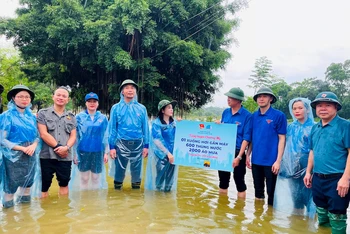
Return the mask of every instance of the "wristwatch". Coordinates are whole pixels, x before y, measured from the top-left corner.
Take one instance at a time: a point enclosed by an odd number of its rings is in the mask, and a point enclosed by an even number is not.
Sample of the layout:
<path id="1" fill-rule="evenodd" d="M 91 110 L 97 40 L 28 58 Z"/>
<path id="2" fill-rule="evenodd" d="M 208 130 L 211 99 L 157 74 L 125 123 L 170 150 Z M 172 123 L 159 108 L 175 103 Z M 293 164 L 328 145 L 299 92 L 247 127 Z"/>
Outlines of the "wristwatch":
<path id="1" fill-rule="evenodd" d="M 69 152 L 70 148 L 69 145 L 66 145 L 66 146 Z"/>
<path id="2" fill-rule="evenodd" d="M 242 160 L 242 156 L 238 156 L 236 157 L 240 160 Z"/>

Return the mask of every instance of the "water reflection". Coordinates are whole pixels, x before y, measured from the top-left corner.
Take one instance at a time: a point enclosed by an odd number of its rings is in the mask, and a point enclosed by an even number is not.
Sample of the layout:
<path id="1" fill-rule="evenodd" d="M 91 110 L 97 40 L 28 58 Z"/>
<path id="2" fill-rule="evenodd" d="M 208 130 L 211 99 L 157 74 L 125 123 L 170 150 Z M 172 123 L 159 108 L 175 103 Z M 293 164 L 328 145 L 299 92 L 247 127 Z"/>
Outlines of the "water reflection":
<path id="1" fill-rule="evenodd" d="M 113 181 L 109 180 L 110 189 L 98 191 L 84 191 L 71 193 L 68 197 L 58 197 L 57 188 L 53 188 L 48 199 L 34 201 L 30 204 L 21 204 L 9 209 L 0 211 L 0 233 L 118 233 L 217 233 L 221 234 L 236 233 L 330 233 L 330 229 L 324 228 L 317 228 L 315 221 L 301 216 L 287 216 L 274 210 L 263 201 L 255 201 L 251 173 L 247 172 L 247 184 L 248 188 L 246 200 L 237 199 L 234 183 L 231 182 L 228 196 L 218 194 L 218 183 L 217 172 L 182 167 L 179 172 L 178 189 L 176 193 L 166 193 L 153 191 L 133 190 L 129 187 L 125 187 L 122 191 L 115 191 L 112 187 Z"/>

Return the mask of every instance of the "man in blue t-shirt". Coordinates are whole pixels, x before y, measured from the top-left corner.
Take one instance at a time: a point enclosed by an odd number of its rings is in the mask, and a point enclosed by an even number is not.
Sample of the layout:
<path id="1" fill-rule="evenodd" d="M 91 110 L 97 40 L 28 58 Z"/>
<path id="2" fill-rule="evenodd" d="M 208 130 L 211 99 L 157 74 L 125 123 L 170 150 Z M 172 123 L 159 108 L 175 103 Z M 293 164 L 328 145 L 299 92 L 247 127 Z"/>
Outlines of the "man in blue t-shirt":
<path id="1" fill-rule="evenodd" d="M 319 225 L 332 227 L 332 233 L 346 233 L 347 210 L 350 198 L 349 191 L 350 167 L 350 122 L 338 116 L 336 112 L 343 108 L 336 95 L 331 92 L 322 92 L 317 95 L 315 99 L 311 104 L 320 120 L 312 129 L 310 135 L 310 150 L 307 169 L 304 179 L 305 186 L 312 189 L 314 203 L 316 204 L 317 208 L 318 219 Z M 311 174 L 313 169 L 313 177 Z"/>
<path id="2" fill-rule="evenodd" d="M 268 204 L 273 205 L 275 187 L 282 157 L 284 150 L 287 125 L 286 116 L 282 112 L 271 107 L 271 104 L 275 103 L 277 99 L 270 88 L 262 87 L 258 91 L 253 97 L 260 109 L 253 113 L 251 122 L 252 138 L 252 143 L 248 152 L 252 151 L 252 157 L 250 162 L 249 152 L 246 160 L 247 167 L 252 169 L 253 181 L 254 182 L 255 196 L 257 200 L 263 200 L 265 197 L 265 179 L 268 197 Z"/>
<path id="3" fill-rule="evenodd" d="M 238 193 L 238 197 L 245 198 L 246 192 L 247 187 L 245 183 L 246 166 L 245 164 L 246 158 L 245 151 L 250 141 L 250 125 L 251 113 L 245 109 L 242 105 L 242 101 L 244 101 L 244 92 L 239 88 L 233 88 L 228 92 L 224 94 L 228 97 L 227 101 L 229 108 L 225 109 L 222 115 L 221 121 L 216 123 L 220 123 L 237 124 L 237 132 L 236 145 L 235 158 L 233 164 L 234 169 L 233 176 L 236 186 Z M 230 180 L 231 173 L 226 171 L 219 171 L 219 181 L 220 179 L 219 188 L 220 188 L 219 192 L 222 194 L 227 194 Z"/>

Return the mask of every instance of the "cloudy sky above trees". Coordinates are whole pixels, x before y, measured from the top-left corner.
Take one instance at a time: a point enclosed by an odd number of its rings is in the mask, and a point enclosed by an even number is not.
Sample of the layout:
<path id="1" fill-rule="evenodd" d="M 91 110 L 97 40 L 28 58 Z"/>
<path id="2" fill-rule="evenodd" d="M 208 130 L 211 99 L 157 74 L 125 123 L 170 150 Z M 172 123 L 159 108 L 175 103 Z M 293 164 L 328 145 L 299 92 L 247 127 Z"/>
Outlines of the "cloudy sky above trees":
<path id="1" fill-rule="evenodd" d="M 237 41 L 228 48 L 232 56 L 225 70 L 219 72 L 224 86 L 215 94 L 213 102 L 208 105 L 226 107 L 226 98 L 223 94 L 233 87 L 241 87 L 248 96 L 253 95 L 254 90 L 248 87 L 249 82 L 248 78 L 252 73 L 256 59 L 265 55 L 272 63 L 273 73 L 279 77 L 284 78 L 289 84 L 296 81 L 301 81 L 305 78 L 314 77 L 324 80 L 326 68 L 332 63 L 341 63 L 350 58 L 350 33 L 347 29 L 347 25 L 350 21 L 350 0 L 344 0 L 323 1 L 317 0 L 249 0 L 249 8 L 243 9 L 237 16 L 241 19 L 240 27 L 232 34 Z M 0 0 L 0 16 L 13 17 L 15 10 L 18 6 L 18 0 Z M 1 40 L 1 47 L 10 45 Z"/>

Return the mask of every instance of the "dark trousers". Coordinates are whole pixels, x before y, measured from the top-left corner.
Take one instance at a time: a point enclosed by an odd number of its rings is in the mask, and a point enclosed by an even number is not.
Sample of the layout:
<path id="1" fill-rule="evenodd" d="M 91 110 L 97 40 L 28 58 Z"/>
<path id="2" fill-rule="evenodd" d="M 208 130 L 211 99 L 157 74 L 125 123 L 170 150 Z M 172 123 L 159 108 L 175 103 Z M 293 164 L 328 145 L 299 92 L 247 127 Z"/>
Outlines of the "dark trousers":
<path id="1" fill-rule="evenodd" d="M 246 166 L 245 161 L 246 163 L 246 157 L 245 153 L 242 157 L 242 159 L 237 167 L 234 168 L 233 173 L 233 177 L 235 182 L 236 188 L 238 192 L 242 192 L 246 191 L 247 187 L 245 183 Z M 219 182 L 219 187 L 222 189 L 227 189 L 229 186 L 230 179 L 231 175 L 231 173 L 226 171 L 218 171 L 219 178 L 220 184 Z M 236 150 L 235 156 L 237 156 L 240 150 Z"/>
<path id="2" fill-rule="evenodd" d="M 338 182 L 342 176 L 342 174 L 321 175 L 314 173 L 312 181 L 312 188 L 313 200 L 317 207 L 321 207 L 327 209 L 330 213 L 337 214 L 346 214 L 349 205 L 350 195 L 349 193 L 343 198 L 338 195 L 337 186 Z"/>
<path id="3" fill-rule="evenodd" d="M 156 184 L 156 188 L 159 190 L 170 191 L 174 181 L 174 179 L 175 165 L 171 164 L 169 161 L 167 156 L 166 155 L 164 159 L 160 159 L 157 161 L 156 170 L 157 168 Z"/>
<path id="4" fill-rule="evenodd" d="M 273 205 L 274 195 L 277 178 L 277 175 L 273 174 L 272 170 L 272 166 L 264 166 L 253 164 L 252 165 L 252 170 L 253 180 L 255 192 L 255 197 L 258 198 L 265 198 L 265 182 L 266 180 L 266 185 L 268 197 L 268 203 L 269 205 Z"/>
<path id="5" fill-rule="evenodd" d="M 59 161 L 55 159 L 40 159 L 41 166 L 42 184 L 42 192 L 47 192 L 49 189 L 51 185 L 54 174 L 55 172 L 56 174 L 57 180 L 60 187 L 67 187 L 70 180 L 71 168 L 72 161 Z"/>

